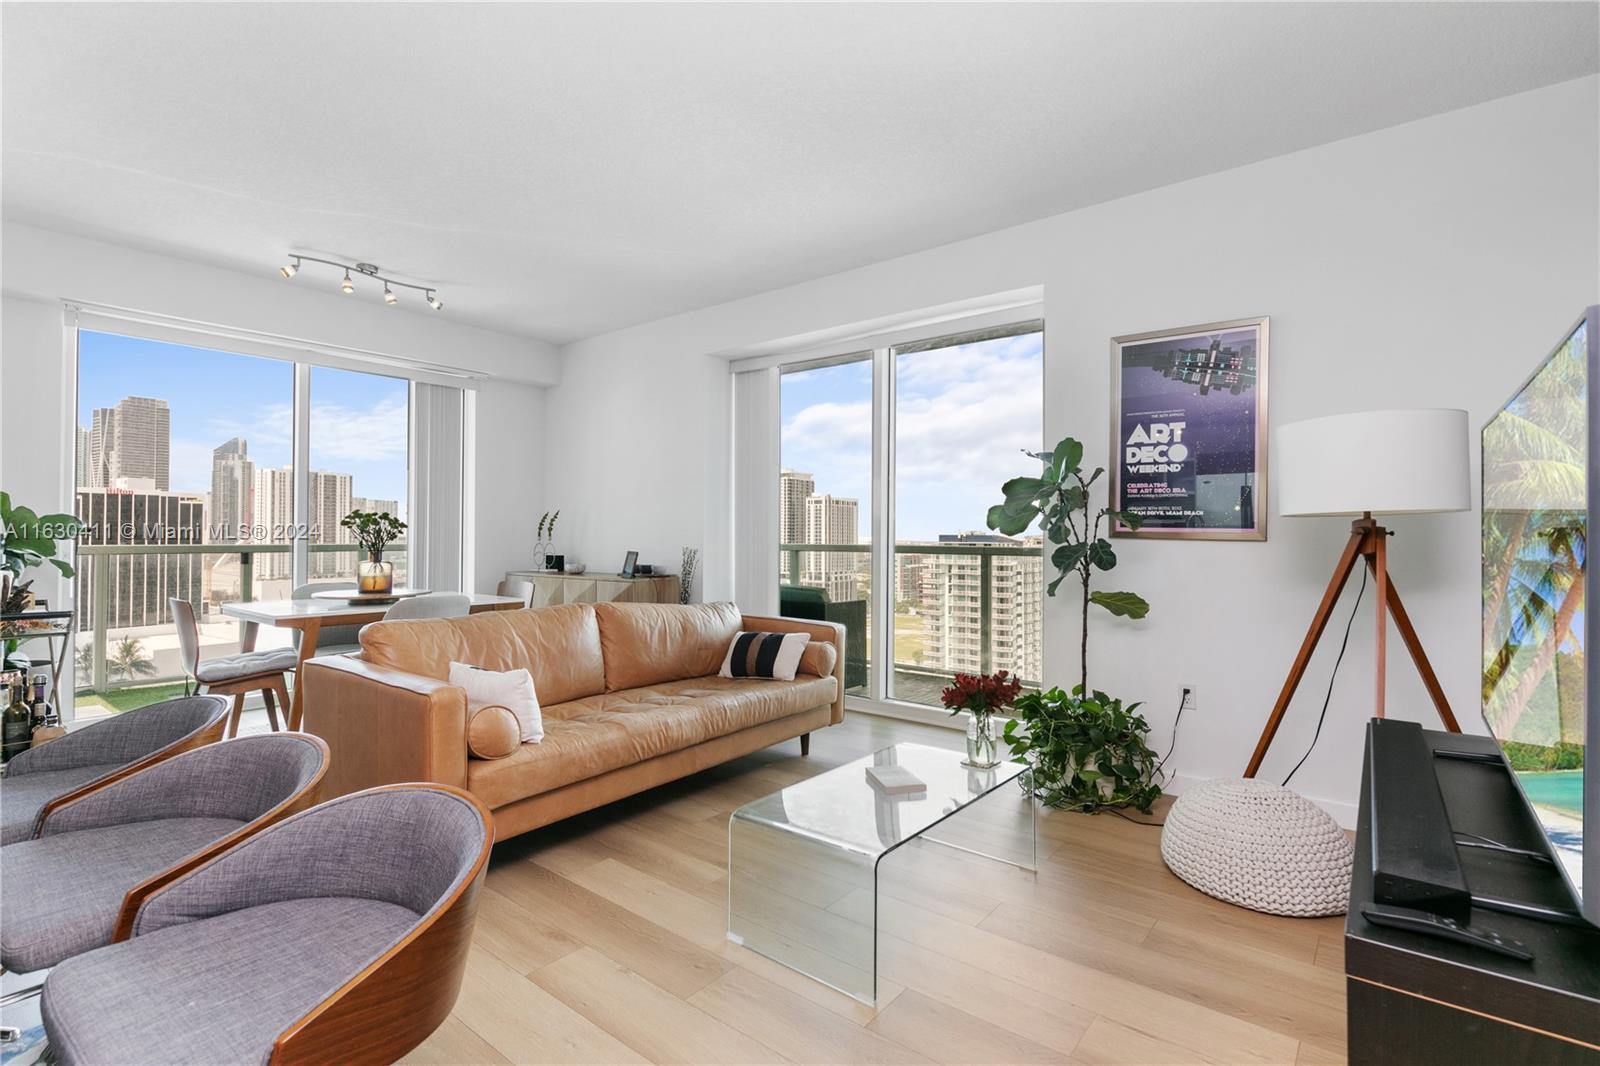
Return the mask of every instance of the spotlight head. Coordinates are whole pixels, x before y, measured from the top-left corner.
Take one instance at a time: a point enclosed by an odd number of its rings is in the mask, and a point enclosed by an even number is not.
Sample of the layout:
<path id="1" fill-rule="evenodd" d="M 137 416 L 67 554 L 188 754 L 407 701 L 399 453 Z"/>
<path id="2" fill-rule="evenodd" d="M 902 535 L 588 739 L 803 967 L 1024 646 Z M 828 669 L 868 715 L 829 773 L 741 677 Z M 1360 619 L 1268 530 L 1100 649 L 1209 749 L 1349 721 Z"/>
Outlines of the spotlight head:
<path id="1" fill-rule="evenodd" d="M 432 291 L 427 292 L 427 303 L 436 311 L 442 310 L 443 304 Z"/>
<path id="2" fill-rule="evenodd" d="M 299 269 L 300 262 L 297 258 L 295 261 L 280 267 L 280 273 L 287 279 L 293 278 Z"/>
<path id="3" fill-rule="evenodd" d="M 383 295 L 384 301 L 387 305 L 395 305 L 397 302 L 397 297 L 392 291 L 387 283 L 385 283 Z"/>
<path id="4" fill-rule="evenodd" d="M 341 287 L 341 292 L 347 295 L 354 292 L 354 288 L 348 268 L 345 273 Z"/>

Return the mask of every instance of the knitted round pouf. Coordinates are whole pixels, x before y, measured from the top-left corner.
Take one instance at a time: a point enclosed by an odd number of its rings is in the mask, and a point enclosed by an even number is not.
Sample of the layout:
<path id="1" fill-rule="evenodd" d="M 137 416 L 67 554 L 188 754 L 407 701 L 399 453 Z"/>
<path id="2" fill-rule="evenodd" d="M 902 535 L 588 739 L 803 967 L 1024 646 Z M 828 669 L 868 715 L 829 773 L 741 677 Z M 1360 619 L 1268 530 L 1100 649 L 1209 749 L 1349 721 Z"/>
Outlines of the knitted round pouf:
<path id="1" fill-rule="evenodd" d="M 1272 914 L 1303 917 L 1343 914 L 1347 907 L 1354 846 L 1333 818 L 1307 799 L 1279 785 L 1256 779 L 1215 779 L 1184 791 L 1169 810 L 1162 835 L 1162 857 L 1173 873 L 1200 891 L 1240 906 Z"/>

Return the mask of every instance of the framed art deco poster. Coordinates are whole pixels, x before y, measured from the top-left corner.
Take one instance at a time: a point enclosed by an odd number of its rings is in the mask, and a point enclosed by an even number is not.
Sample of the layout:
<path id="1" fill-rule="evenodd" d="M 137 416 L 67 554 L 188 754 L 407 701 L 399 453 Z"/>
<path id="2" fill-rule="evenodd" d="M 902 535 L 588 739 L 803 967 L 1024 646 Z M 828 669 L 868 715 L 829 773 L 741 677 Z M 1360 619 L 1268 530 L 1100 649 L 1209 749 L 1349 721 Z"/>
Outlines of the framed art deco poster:
<path id="1" fill-rule="evenodd" d="M 1112 535 L 1147 538 L 1265 540 L 1267 520 L 1267 414 L 1268 318 L 1260 317 L 1112 338 L 1112 508 L 1137 514 L 1143 519 L 1138 531 L 1113 521 Z"/>

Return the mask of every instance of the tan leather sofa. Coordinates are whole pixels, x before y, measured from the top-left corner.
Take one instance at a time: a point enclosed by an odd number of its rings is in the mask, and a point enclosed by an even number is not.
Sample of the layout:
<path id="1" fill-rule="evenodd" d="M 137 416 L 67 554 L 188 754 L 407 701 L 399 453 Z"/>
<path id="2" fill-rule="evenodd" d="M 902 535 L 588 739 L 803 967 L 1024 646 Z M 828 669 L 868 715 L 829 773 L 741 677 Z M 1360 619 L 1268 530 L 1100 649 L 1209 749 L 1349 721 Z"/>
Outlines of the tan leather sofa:
<path id="1" fill-rule="evenodd" d="M 688 605 L 600 602 L 485 613 L 462 618 L 380 622 L 363 629 L 360 654 L 309 660 L 304 666 L 304 729 L 328 742 L 332 759 L 323 786 L 327 798 L 394 781 L 431 781 L 469 789 L 493 811 L 498 838 L 504 839 L 788 739 L 800 737 L 805 751 L 809 732 L 840 721 L 843 713 L 843 629 L 834 623 L 741 615 L 733 604 Z M 545 738 L 497 761 L 468 758 L 466 694 L 446 681 L 452 660 L 492 670 L 530 669 L 542 710 Z M 733 636 L 740 630 L 808 632 L 812 638 L 793 682 L 716 677 Z"/>

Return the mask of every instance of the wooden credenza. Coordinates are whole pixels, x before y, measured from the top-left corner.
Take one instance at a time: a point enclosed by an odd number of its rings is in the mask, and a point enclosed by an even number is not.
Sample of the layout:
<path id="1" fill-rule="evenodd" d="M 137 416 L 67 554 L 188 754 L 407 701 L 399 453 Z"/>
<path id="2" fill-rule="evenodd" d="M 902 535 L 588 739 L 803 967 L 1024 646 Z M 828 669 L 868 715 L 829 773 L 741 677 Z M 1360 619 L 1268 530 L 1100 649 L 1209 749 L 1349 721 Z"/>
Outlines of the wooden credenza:
<path id="1" fill-rule="evenodd" d="M 599 574 L 587 573 L 580 575 L 535 571 L 506 571 L 506 580 L 526 580 L 534 585 L 532 607 L 575 603 L 616 602 L 678 603 L 680 585 L 678 575 L 652 575 L 629 578 L 614 574 Z"/>

